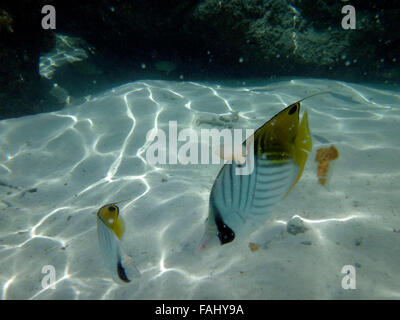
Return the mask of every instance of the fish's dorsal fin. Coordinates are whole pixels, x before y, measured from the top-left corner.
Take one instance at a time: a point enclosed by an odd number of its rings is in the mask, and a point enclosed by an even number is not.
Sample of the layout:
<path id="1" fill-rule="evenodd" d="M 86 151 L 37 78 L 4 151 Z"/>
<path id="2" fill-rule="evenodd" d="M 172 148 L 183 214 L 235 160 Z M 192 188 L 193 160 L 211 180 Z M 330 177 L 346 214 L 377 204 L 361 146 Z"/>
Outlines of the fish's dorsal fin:
<path id="1" fill-rule="evenodd" d="M 131 201 L 131 199 L 124 199 L 126 200 L 121 200 L 117 202 L 112 203 L 114 204 L 119 204 L 124 202 Z"/>
<path id="2" fill-rule="evenodd" d="M 285 108 L 274 116 L 262 126 L 255 131 L 254 136 L 255 153 L 262 153 L 273 152 L 277 153 L 282 152 L 282 154 L 289 154 L 298 132 L 299 126 L 299 117 L 301 105 L 301 102 L 314 96 L 329 93 L 329 91 L 321 91 L 323 92 L 318 92 L 303 98 Z"/>
<path id="3" fill-rule="evenodd" d="M 297 103 L 299 103 L 305 100 L 318 95 L 327 94 L 332 92 L 329 91 L 321 91 L 323 92 L 318 92 L 305 97 L 300 100 L 297 101 Z"/>

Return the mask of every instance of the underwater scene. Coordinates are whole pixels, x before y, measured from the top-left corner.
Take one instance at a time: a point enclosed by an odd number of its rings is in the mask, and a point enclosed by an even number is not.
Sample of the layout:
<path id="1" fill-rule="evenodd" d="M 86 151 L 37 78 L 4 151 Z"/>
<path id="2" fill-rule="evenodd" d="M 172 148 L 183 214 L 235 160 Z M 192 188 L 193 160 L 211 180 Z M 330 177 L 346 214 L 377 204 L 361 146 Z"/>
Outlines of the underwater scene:
<path id="1" fill-rule="evenodd" d="M 0 300 L 94 299 L 259 300 L 290 300 L 400 299 L 400 196 L 400 10 L 396 1 L 318 0 L 216 0 L 125 1 L 121 0 L 77 1 L 4 1 L 0 2 Z"/>

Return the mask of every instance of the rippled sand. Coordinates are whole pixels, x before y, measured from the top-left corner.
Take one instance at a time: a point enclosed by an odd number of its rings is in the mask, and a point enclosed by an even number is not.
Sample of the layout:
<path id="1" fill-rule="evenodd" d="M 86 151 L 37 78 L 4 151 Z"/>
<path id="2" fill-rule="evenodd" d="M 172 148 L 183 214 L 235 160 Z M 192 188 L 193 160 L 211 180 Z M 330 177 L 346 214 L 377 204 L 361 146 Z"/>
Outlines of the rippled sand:
<path id="1" fill-rule="evenodd" d="M 399 171 L 400 95 L 366 86 L 317 79 L 284 81 L 251 87 L 230 87 L 187 82 L 148 81 L 131 83 L 107 92 L 80 105 L 56 112 L 0 121 L 0 298 L 5 299 L 323 299 L 400 298 L 400 278 L 397 273 L 400 262 Z M 178 130 L 191 127 L 198 132 L 203 128 L 257 128 L 287 105 L 313 93 L 327 90 L 332 93 L 314 97 L 301 103 L 308 111 L 314 146 L 302 178 L 288 198 L 281 202 L 261 227 L 245 239 L 201 253 L 197 251 L 208 209 L 208 197 L 213 182 L 221 165 L 150 165 L 146 160 L 146 151 L 151 142 L 146 140 L 146 134 L 155 127 L 168 131 L 168 120 L 177 121 Z M 96 212 L 103 204 L 126 199 L 119 207 L 127 228 L 123 242 L 129 254 L 133 256 L 143 276 L 127 285 L 118 285 L 113 282 L 102 260 L 96 234 Z M 319 186 L 316 174 L 315 150 L 333 144 L 339 151 L 339 159 L 335 161 L 329 187 Z M 356 272 L 356 290 L 344 290 L 341 285 L 344 276 L 341 272 L 343 265 L 354 265 Z M 56 289 L 42 288 L 42 268 L 45 264 L 54 266 L 56 273 Z M 302 221 L 301 233 L 288 232 L 287 221 Z M 251 251 L 248 243 L 255 243 L 258 250 Z"/>

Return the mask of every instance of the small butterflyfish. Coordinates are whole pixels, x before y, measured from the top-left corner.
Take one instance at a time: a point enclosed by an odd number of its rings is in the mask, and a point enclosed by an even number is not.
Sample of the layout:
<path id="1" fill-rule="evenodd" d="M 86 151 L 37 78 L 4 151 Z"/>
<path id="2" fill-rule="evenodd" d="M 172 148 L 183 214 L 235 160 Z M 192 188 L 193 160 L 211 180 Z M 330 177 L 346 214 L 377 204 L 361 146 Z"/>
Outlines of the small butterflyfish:
<path id="1" fill-rule="evenodd" d="M 106 265 L 111 272 L 113 279 L 118 283 L 128 283 L 135 277 L 139 277 L 140 273 L 134 264 L 132 258 L 123 252 L 123 249 L 121 241 L 125 230 L 125 225 L 120 213 L 119 206 L 118 208 L 117 203 L 108 204 L 100 208 L 97 213 L 97 228 L 99 244 Z"/>
<path id="2" fill-rule="evenodd" d="M 309 152 L 312 150 L 312 140 L 309 128 L 307 111 L 305 111 L 300 123 L 300 103 L 311 95 L 290 105 L 274 116 L 245 141 L 247 150 L 246 163 L 253 160 L 253 170 L 247 174 L 238 174 L 238 169 L 243 166 L 243 162 L 233 161 L 224 164 L 217 176 L 212 187 L 209 199 L 209 212 L 206 222 L 205 231 L 200 244 L 200 249 L 209 247 L 211 242 L 222 245 L 232 242 L 235 238 L 240 237 L 244 234 L 252 232 L 265 222 L 266 215 L 270 213 L 278 202 L 287 196 L 298 182 L 303 172 Z M 321 92 L 313 95 L 321 94 L 327 92 Z M 232 159 L 239 158 L 233 155 Z M 250 144 L 254 148 L 249 148 Z"/>

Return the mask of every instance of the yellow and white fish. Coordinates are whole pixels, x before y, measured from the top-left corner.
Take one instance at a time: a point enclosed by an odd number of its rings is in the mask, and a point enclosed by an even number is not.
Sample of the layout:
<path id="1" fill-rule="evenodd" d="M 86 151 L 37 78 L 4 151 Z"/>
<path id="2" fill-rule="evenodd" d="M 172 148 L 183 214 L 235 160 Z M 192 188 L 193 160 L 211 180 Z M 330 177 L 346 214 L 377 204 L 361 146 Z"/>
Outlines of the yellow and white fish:
<path id="1" fill-rule="evenodd" d="M 122 218 L 119 214 L 119 209 L 115 202 L 101 207 L 97 213 L 97 226 L 99 245 L 103 255 L 106 265 L 110 270 L 113 278 L 117 283 L 126 282 L 124 283 L 130 282 L 132 278 L 140 276 L 140 273 L 133 263 L 132 258 L 123 253 L 121 242 L 125 227 Z"/>
<path id="2" fill-rule="evenodd" d="M 287 196 L 299 180 L 302 174 L 308 155 L 312 148 L 312 141 L 308 123 L 307 111 L 299 124 L 300 104 L 304 99 L 292 104 L 277 114 L 256 131 L 247 141 L 247 147 L 253 141 L 254 151 L 246 154 L 246 164 L 250 160 L 250 156 L 253 152 L 254 168 L 250 174 L 244 175 L 238 175 L 236 170 L 244 165 L 235 161 L 224 165 L 217 176 L 211 191 L 209 202 L 209 213 L 206 223 L 206 229 L 200 245 L 200 249 L 210 245 L 211 241 L 218 242 L 222 245 L 231 242 L 240 235 L 253 231 L 265 221 L 265 216 L 272 211 L 275 205 L 282 199 Z"/>

